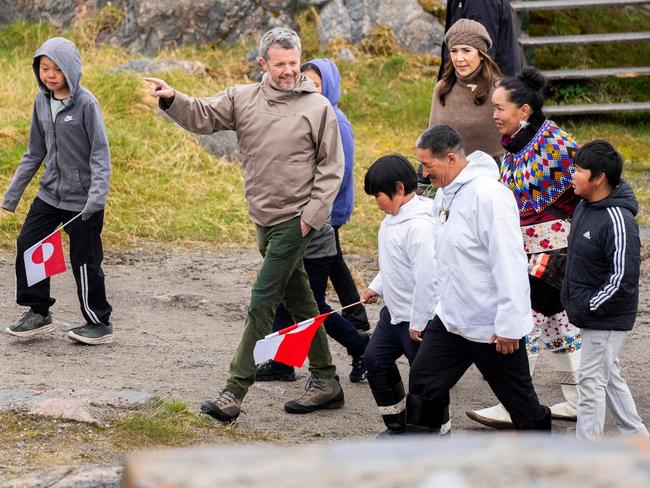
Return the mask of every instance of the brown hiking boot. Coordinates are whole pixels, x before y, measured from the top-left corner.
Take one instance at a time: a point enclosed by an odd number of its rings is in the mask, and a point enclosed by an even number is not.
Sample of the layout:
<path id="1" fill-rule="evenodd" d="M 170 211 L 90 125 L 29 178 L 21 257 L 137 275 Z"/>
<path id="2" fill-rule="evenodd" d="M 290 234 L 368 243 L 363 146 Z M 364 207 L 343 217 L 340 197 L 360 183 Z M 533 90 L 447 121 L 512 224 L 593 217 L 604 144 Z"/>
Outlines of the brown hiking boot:
<path id="1" fill-rule="evenodd" d="M 339 382 L 338 376 L 333 378 L 326 379 L 316 377 L 312 375 L 305 386 L 305 392 L 300 398 L 285 403 L 284 407 L 286 412 L 296 414 L 300 414 L 309 413 L 321 409 L 334 409 L 342 407 L 345 403 L 344 398 L 344 394 Z"/>
<path id="2" fill-rule="evenodd" d="M 201 412 L 206 414 L 222 422 L 226 423 L 233 422 L 239 415 L 242 401 L 235 396 L 234 394 L 227 390 L 224 389 L 219 392 L 214 400 L 207 400 L 202 402 L 201 407 Z"/>

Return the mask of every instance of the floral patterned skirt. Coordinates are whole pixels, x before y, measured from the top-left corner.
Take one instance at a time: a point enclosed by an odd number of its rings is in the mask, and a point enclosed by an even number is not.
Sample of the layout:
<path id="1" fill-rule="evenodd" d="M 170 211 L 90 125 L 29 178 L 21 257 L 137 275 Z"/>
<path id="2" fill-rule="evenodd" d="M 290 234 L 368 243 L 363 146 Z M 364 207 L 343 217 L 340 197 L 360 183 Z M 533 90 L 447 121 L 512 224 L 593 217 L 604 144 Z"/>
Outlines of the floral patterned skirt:
<path id="1" fill-rule="evenodd" d="M 552 296 L 537 297 L 531 296 L 534 309 L 536 303 L 544 302 L 553 312 L 542 313 L 542 311 L 533 309 L 534 326 L 531 332 L 525 339 L 528 354 L 538 354 L 541 344 L 544 349 L 559 353 L 570 353 L 580 350 L 581 344 L 580 329 L 571 324 L 559 301 L 559 294 L 553 292 Z M 524 248 L 529 257 L 529 261 L 540 253 L 566 248 L 568 243 L 568 236 L 571 224 L 567 221 L 559 219 L 552 221 L 521 227 L 524 240 Z M 558 302 L 553 304 L 548 302 Z"/>

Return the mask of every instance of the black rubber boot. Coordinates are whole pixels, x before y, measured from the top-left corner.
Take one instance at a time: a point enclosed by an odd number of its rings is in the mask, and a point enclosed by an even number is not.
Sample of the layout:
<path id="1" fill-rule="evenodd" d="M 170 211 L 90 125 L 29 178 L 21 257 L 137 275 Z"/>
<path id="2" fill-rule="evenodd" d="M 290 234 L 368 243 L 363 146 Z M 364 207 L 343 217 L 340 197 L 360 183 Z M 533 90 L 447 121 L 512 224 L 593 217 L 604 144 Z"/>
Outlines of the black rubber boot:
<path id="1" fill-rule="evenodd" d="M 405 396 L 404 386 L 399 371 L 395 365 L 389 370 L 382 373 L 368 376 L 368 382 L 375 400 L 382 414 L 382 418 L 386 426 L 386 431 L 380 435 L 380 437 L 404 434 L 406 425 Z"/>
<path id="2" fill-rule="evenodd" d="M 513 418 L 513 425 L 515 430 L 542 431 L 550 432 L 552 428 L 552 416 L 550 408 L 544 405 L 540 405 L 540 407 L 543 411 L 543 415 L 538 420 L 530 419 L 521 420 Z"/>
<path id="3" fill-rule="evenodd" d="M 408 394 L 406 401 L 406 434 L 439 434 L 449 435 L 449 429 L 441 433 L 441 427 L 449 422 L 449 415 L 448 402 L 433 401 L 417 395 Z"/>

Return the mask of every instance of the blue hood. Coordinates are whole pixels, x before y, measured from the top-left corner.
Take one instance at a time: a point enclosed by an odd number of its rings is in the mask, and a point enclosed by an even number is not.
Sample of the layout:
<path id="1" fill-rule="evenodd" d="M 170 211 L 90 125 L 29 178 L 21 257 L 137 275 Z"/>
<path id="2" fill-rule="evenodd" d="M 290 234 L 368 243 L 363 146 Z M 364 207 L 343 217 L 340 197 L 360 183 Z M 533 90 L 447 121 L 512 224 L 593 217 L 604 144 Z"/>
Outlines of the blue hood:
<path id="1" fill-rule="evenodd" d="M 337 106 L 340 99 L 340 73 L 335 63 L 328 58 L 312 59 L 306 63 L 316 66 L 320 73 L 322 88 L 322 95 L 326 97 L 333 107 L 337 119 L 345 157 L 345 168 L 343 180 L 333 205 L 332 214 L 332 225 L 337 227 L 345 224 L 349 221 L 354 205 L 354 181 L 353 174 L 354 152 L 354 137 L 352 128 L 346 116 Z"/>
<path id="2" fill-rule="evenodd" d="M 316 66 L 320 72 L 322 83 L 322 95 L 327 98 L 334 108 L 337 108 L 337 105 L 340 99 L 340 74 L 335 63 L 326 58 L 310 60 L 307 64 L 312 64 Z"/>

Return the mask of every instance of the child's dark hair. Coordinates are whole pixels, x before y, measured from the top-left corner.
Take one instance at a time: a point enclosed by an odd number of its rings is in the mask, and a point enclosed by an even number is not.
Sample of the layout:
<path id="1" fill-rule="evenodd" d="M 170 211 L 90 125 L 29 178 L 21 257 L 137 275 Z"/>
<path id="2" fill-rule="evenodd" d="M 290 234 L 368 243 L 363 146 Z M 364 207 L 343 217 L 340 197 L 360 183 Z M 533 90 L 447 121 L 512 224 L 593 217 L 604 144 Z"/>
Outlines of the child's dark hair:
<path id="1" fill-rule="evenodd" d="M 604 140 L 595 140 L 586 144 L 579 149 L 575 155 L 574 160 L 574 165 L 591 171 L 590 181 L 602 173 L 605 175 L 610 186 L 614 188 L 620 183 L 623 166 L 623 161 L 622 157 L 610 143 Z"/>
<path id="2" fill-rule="evenodd" d="M 376 196 L 381 192 L 387 195 L 392 199 L 397 192 L 397 183 L 401 182 L 404 187 L 404 193 L 409 194 L 415 191 L 417 187 L 417 175 L 412 165 L 403 155 L 397 154 L 391 154 L 382 157 L 375 161 L 370 167 L 365 175 L 364 184 L 364 190 L 369 195 Z"/>
<path id="3" fill-rule="evenodd" d="M 540 71 L 533 67 L 528 66 L 523 69 L 519 75 L 512 77 L 508 77 L 498 82 L 498 86 L 504 88 L 508 93 L 510 101 L 514 103 L 519 107 L 525 104 L 529 105 L 535 114 L 539 117 L 543 117 L 543 111 L 544 99 L 542 91 L 547 81 Z"/>
<path id="4" fill-rule="evenodd" d="M 300 68 L 300 72 L 303 73 L 307 71 L 311 71 L 315 72 L 318 76 L 322 78 L 321 72 L 317 65 L 313 63 L 309 62 L 303 64 Z"/>

